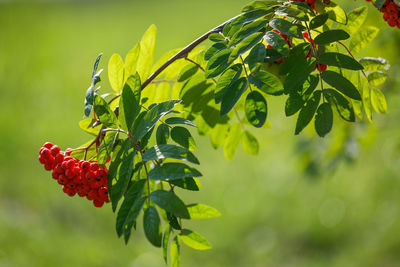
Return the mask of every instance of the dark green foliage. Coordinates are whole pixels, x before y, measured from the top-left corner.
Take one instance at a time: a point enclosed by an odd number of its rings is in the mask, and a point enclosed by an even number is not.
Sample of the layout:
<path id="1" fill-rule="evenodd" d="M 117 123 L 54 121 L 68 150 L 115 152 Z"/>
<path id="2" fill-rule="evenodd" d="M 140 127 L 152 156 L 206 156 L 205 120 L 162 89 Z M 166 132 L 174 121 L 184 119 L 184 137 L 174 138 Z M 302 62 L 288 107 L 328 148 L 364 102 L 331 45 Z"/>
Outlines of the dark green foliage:
<path id="1" fill-rule="evenodd" d="M 278 18 L 274 18 L 270 20 L 269 25 L 273 28 L 289 36 L 295 37 L 296 38 L 303 39 L 302 32 L 303 31 L 307 29 L 303 26 L 299 24 L 294 24 L 284 19 Z"/>
<path id="2" fill-rule="evenodd" d="M 322 33 L 315 37 L 314 42 L 319 45 L 333 43 L 333 42 L 345 40 L 349 38 L 350 36 L 348 33 L 343 30 L 329 30 Z"/>
<path id="3" fill-rule="evenodd" d="M 260 93 L 256 91 L 252 91 L 247 95 L 245 105 L 245 111 L 247 119 L 253 126 L 258 127 L 262 127 L 266 121 L 268 109 L 267 111 L 267 103 L 265 99 Z"/>
<path id="4" fill-rule="evenodd" d="M 331 71 L 324 71 L 321 75 L 322 79 L 327 83 L 345 95 L 355 100 L 361 100 L 361 96 L 359 92 L 353 84 L 347 79 L 338 73 Z"/>
<path id="5" fill-rule="evenodd" d="M 295 133 L 296 135 L 300 133 L 310 122 L 314 116 L 315 113 L 318 107 L 321 97 L 321 90 L 320 92 L 319 90 L 314 92 L 310 99 L 307 101 L 305 105 L 301 110 L 298 117 L 296 125 Z"/>
<path id="6" fill-rule="evenodd" d="M 324 137 L 325 135 L 331 131 L 333 123 L 333 114 L 331 106 L 327 103 L 322 103 L 318 108 L 316 112 L 315 121 L 315 129 L 317 133 L 320 137 Z"/>
<path id="7" fill-rule="evenodd" d="M 184 203 L 172 192 L 160 190 L 156 190 L 158 191 L 153 191 L 150 195 L 150 200 L 166 211 L 169 212 L 178 217 L 189 219 L 190 219 L 190 216 L 188 211 Z"/>
<path id="8" fill-rule="evenodd" d="M 157 211 L 155 207 L 151 206 L 146 209 L 144 213 L 143 220 L 144 232 L 146 237 L 150 243 L 157 247 L 161 247 L 162 235 L 160 220 L 160 218 Z"/>

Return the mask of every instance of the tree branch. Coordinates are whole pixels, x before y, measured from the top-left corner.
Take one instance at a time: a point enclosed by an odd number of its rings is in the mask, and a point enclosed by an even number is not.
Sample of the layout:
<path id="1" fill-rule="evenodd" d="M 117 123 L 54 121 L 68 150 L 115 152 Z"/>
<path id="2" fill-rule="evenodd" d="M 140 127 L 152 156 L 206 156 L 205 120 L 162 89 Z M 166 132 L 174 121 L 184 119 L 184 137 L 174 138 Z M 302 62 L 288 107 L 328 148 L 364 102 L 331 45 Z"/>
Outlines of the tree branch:
<path id="1" fill-rule="evenodd" d="M 143 82 L 142 87 L 141 85 L 142 91 L 148 85 L 164 70 L 170 65 L 174 62 L 179 59 L 184 58 L 196 47 L 201 43 L 207 39 L 212 33 L 216 33 L 222 31 L 225 26 L 232 21 L 238 17 L 238 16 L 235 17 L 214 28 L 210 30 L 204 34 L 188 45 L 172 57 L 167 61 L 159 68 L 152 74 L 148 77 L 146 81 Z"/>

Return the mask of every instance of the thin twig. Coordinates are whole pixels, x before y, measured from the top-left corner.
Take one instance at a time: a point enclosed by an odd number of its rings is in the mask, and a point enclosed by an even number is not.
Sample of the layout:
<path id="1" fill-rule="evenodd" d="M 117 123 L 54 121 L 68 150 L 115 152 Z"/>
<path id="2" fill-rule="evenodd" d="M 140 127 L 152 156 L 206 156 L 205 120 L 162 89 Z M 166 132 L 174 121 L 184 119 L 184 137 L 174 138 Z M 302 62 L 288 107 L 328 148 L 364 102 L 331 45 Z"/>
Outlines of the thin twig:
<path id="1" fill-rule="evenodd" d="M 187 57 L 185 57 L 185 61 L 186 60 L 194 64 L 195 65 L 204 72 L 205 72 L 205 69 L 198 63 L 191 59 Z"/>

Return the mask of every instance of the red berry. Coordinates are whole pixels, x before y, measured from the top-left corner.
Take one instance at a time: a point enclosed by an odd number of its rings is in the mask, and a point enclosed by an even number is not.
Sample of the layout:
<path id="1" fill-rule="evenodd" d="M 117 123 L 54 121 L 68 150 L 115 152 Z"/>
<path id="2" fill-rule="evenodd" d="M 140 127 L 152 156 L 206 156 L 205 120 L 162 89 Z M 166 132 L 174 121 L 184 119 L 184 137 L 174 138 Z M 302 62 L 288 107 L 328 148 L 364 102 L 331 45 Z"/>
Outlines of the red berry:
<path id="1" fill-rule="evenodd" d="M 98 200 L 95 199 L 94 201 L 93 199 L 93 203 L 95 207 L 102 207 L 104 203 L 103 201 Z"/>
<path id="2" fill-rule="evenodd" d="M 96 162 L 92 162 L 90 165 L 90 169 L 93 171 L 97 171 L 99 168 L 99 164 Z"/>
<path id="3" fill-rule="evenodd" d="M 55 162 L 58 163 L 62 163 L 64 160 L 64 156 L 61 154 L 57 154 L 55 157 Z"/>
<path id="4" fill-rule="evenodd" d="M 51 149 L 53 145 L 53 144 L 49 142 L 46 142 L 43 146 L 44 148 Z"/>
<path id="5" fill-rule="evenodd" d="M 60 149 L 58 145 L 53 145 L 50 150 L 51 150 L 52 157 L 53 155 L 54 157 L 58 154 L 60 153 Z"/>
<path id="6" fill-rule="evenodd" d="M 49 171 L 53 169 L 54 165 L 52 162 L 46 162 L 44 165 L 45 170 Z"/>
<path id="7" fill-rule="evenodd" d="M 67 169 L 65 172 L 65 176 L 70 179 L 73 179 L 75 176 L 73 169 Z"/>
<path id="8" fill-rule="evenodd" d="M 39 161 L 41 164 L 45 164 L 46 161 L 44 157 L 40 155 L 39 157 Z"/>

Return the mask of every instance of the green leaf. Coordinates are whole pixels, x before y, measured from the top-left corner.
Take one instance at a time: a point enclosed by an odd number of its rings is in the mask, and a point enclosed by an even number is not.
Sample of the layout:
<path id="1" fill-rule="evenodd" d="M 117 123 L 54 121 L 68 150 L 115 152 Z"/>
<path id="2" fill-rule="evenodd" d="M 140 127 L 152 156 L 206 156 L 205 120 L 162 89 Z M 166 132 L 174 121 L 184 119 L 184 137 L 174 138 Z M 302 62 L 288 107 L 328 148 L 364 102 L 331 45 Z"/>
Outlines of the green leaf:
<path id="1" fill-rule="evenodd" d="M 348 39 L 350 36 L 348 33 L 343 30 L 329 30 L 322 33 L 315 37 L 314 42 L 319 45 L 327 44 Z"/>
<path id="2" fill-rule="evenodd" d="M 213 42 L 225 42 L 225 37 L 218 33 L 213 33 L 209 35 L 208 39 Z"/>
<path id="3" fill-rule="evenodd" d="M 220 116 L 222 117 L 229 113 L 229 112 L 234 106 L 241 96 L 247 87 L 247 81 L 245 77 L 242 77 L 231 84 L 226 90 L 221 102 Z"/>
<path id="4" fill-rule="evenodd" d="M 156 141 L 158 145 L 166 144 L 168 139 L 169 139 L 169 128 L 168 126 L 164 124 L 160 124 L 157 129 L 156 134 Z"/>
<path id="5" fill-rule="evenodd" d="M 169 212 L 165 212 L 167 217 L 168 223 L 173 229 L 177 230 L 181 230 L 182 228 L 179 222 L 178 221 L 177 217 Z M 163 209 L 162 211 L 164 211 Z"/>
<path id="6" fill-rule="evenodd" d="M 257 19 L 265 16 L 274 12 L 274 9 L 270 8 L 259 8 L 261 9 L 252 10 L 244 13 L 235 19 L 231 22 L 233 26 L 242 25 L 253 21 Z"/>
<path id="7" fill-rule="evenodd" d="M 204 59 L 208 61 L 209 60 L 215 55 L 219 52 L 227 48 L 227 45 L 224 43 L 215 43 L 207 50 L 204 56 Z"/>
<path id="8" fill-rule="evenodd" d="M 171 263 L 171 267 L 179 267 L 180 265 L 180 245 L 177 236 L 175 236 L 175 237 L 171 243 L 170 246 L 170 253 Z"/>
<path id="9" fill-rule="evenodd" d="M 296 89 L 297 88 L 302 86 L 309 76 L 314 69 L 316 64 L 316 60 L 314 58 L 310 58 L 304 59 L 299 59 L 299 60 L 289 72 L 283 83 L 285 93 L 289 93 L 295 91 Z"/>
<path id="10" fill-rule="evenodd" d="M 345 95 L 355 100 L 361 100 L 361 96 L 359 92 L 353 84 L 347 79 L 338 73 L 331 71 L 323 71 L 321 75 L 322 79 L 327 83 Z"/>
<path id="11" fill-rule="evenodd" d="M 118 202 L 124 194 L 129 183 L 132 175 L 132 169 L 134 162 L 135 153 L 135 149 L 131 147 L 131 142 L 127 139 L 123 145 L 123 150 L 124 150 L 121 164 L 118 170 L 117 178 L 117 182 L 112 186 L 110 197 L 113 211 L 115 211 L 117 206 Z"/>
<path id="12" fill-rule="evenodd" d="M 277 15 L 278 15 L 295 19 L 299 21 L 308 21 L 309 19 L 306 13 L 301 10 L 297 8 L 286 6 L 284 6 L 279 8 L 275 11 L 276 16 Z"/>
<path id="13" fill-rule="evenodd" d="M 328 15 L 329 16 L 326 12 L 315 17 L 310 21 L 310 26 L 309 24 L 310 29 L 315 29 L 325 24 L 328 19 Z"/>
<path id="14" fill-rule="evenodd" d="M 264 34 L 264 32 L 258 32 L 251 35 L 239 43 L 232 51 L 229 57 L 228 62 L 232 62 L 235 60 L 244 53 L 253 47 L 263 38 Z"/>
<path id="15" fill-rule="evenodd" d="M 176 126 L 172 128 L 171 133 L 171 138 L 177 143 L 187 149 L 191 151 L 197 150 L 196 149 L 196 144 L 190 132 L 185 128 L 180 126 Z"/>
<path id="16" fill-rule="evenodd" d="M 266 56 L 266 48 L 264 44 L 262 43 L 260 43 L 254 46 L 245 60 L 245 61 L 248 65 L 251 71 L 252 71 L 255 66 L 260 63 L 264 63 L 264 59 Z"/>
<path id="17" fill-rule="evenodd" d="M 134 132 L 135 141 L 136 140 L 141 140 L 155 125 L 161 118 L 171 112 L 175 106 L 181 102 L 181 100 L 171 100 L 155 104 L 144 116 L 142 120 L 141 119 L 137 127 Z"/>
<path id="18" fill-rule="evenodd" d="M 182 82 L 188 79 L 194 75 L 195 74 L 196 74 L 199 69 L 198 66 L 197 66 L 193 64 L 189 64 L 184 67 L 179 74 L 177 80 L 178 82 Z"/>
<path id="19" fill-rule="evenodd" d="M 355 120 L 355 116 L 353 108 L 348 100 L 342 95 L 336 91 L 332 89 L 324 89 L 324 95 L 330 104 L 335 107 L 340 116 L 345 120 L 350 122 L 354 122 Z"/>
<path id="20" fill-rule="evenodd" d="M 163 253 L 163 257 L 166 264 L 168 263 L 167 259 L 168 249 L 169 239 L 171 231 L 171 227 L 168 225 L 167 225 L 164 231 L 162 242 Z"/>
<path id="21" fill-rule="evenodd" d="M 332 20 L 337 22 L 341 24 L 347 24 L 347 17 L 345 12 L 340 6 L 335 3 L 331 1 L 329 5 L 324 4 L 326 14 L 327 12 L 329 17 Z"/>
<path id="22" fill-rule="evenodd" d="M 364 68 L 361 64 L 351 57 L 340 53 L 332 52 L 328 52 L 319 56 L 320 63 L 323 64 L 330 66 L 336 66 L 336 67 L 348 69 L 353 70 L 361 70 Z"/>
<path id="23" fill-rule="evenodd" d="M 139 207 L 136 202 L 140 202 L 140 200 L 146 180 L 142 179 L 143 180 L 136 181 L 132 184 L 126 194 L 123 202 L 118 212 L 116 223 L 116 231 L 119 237 L 122 235 L 128 222 L 135 221 L 142 207 Z"/>
<path id="24" fill-rule="evenodd" d="M 124 64 L 122 59 L 120 55 L 116 54 L 113 54 L 109 61 L 108 66 L 108 74 L 109 80 L 111 87 L 115 92 L 120 93 L 122 89 L 124 81 Z"/>
<path id="25" fill-rule="evenodd" d="M 188 211 L 185 205 L 182 200 L 177 197 L 173 192 L 160 190 L 155 190 L 157 191 L 153 191 L 150 195 L 150 200 L 156 204 L 161 208 L 169 212 L 178 217 L 189 219 L 190 219 L 190 216 Z"/>
<path id="26" fill-rule="evenodd" d="M 359 60 L 360 64 L 364 67 L 364 71 L 371 71 L 384 70 L 388 68 L 389 66 L 388 61 L 382 58 L 364 57 Z"/>
<path id="27" fill-rule="evenodd" d="M 281 63 L 280 64 L 279 69 L 279 73 L 280 75 L 284 75 L 290 72 L 295 67 L 299 60 L 303 60 L 306 57 L 310 50 L 310 44 L 308 43 L 301 43 L 290 50 L 288 57 Z"/>
<path id="28" fill-rule="evenodd" d="M 188 178 L 184 178 L 176 180 L 170 181 L 170 183 L 181 188 L 188 190 L 195 191 L 199 191 L 200 189 L 200 188 L 195 179 L 190 177 Z"/>
<path id="29" fill-rule="evenodd" d="M 149 242 L 155 246 L 157 247 L 161 247 L 162 236 L 162 232 L 161 227 L 160 218 L 157 211 L 155 207 L 151 206 L 145 210 L 143 218 L 143 223 L 145 235 Z"/>
<path id="30" fill-rule="evenodd" d="M 363 82 L 362 81 L 360 86 L 362 89 L 362 102 L 367 119 L 371 122 L 372 122 L 372 109 L 371 96 L 369 86 L 365 86 L 365 83 Z"/>
<path id="31" fill-rule="evenodd" d="M 212 207 L 208 206 L 204 204 L 192 204 L 187 206 L 190 216 L 191 219 L 206 219 L 219 217 L 221 216 L 220 212 L 216 209 Z"/>
<path id="32" fill-rule="evenodd" d="M 352 35 L 356 33 L 362 25 L 367 17 L 368 11 L 368 7 L 366 6 L 362 6 L 360 7 L 355 9 L 347 15 L 347 24 L 345 25 L 340 25 L 339 23 L 338 29 L 342 29 L 346 31 L 349 35 Z"/>
<path id="33" fill-rule="evenodd" d="M 159 159 L 170 158 L 183 160 L 188 161 L 192 163 L 199 164 L 199 163 L 198 159 L 194 156 L 192 152 L 185 148 L 170 144 L 160 144 L 162 145 L 157 145 L 148 149 L 144 154 L 143 157 L 143 161 L 150 161 Z"/>
<path id="34" fill-rule="evenodd" d="M 321 95 L 321 91 L 319 90 L 314 92 L 310 99 L 307 101 L 305 105 L 301 110 L 298 117 L 296 124 L 295 134 L 298 135 L 311 121 L 318 107 L 320 101 Z"/>
<path id="35" fill-rule="evenodd" d="M 149 76 L 151 67 L 153 63 L 154 53 L 156 38 L 157 29 L 155 25 L 153 23 L 148 29 L 143 36 L 140 42 L 140 54 L 138 58 L 137 65 L 137 71 L 142 78 L 145 79 Z"/>
<path id="36" fill-rule="evenodd" d="M 101 125 L 97 125 L 96 127 L 92 127 L 96 121 L 94 119 L 90 118 L 88 118 L 81 120 L 79 123 L 79 127 L 86 132 L 92 135 L 97 136 L 99 132 L 101 129 Z"/>
<path id="37" fill-rule="evenodd" d="M 205 70 L 206 76 L 208 78 L 212 78 L 217 76 L 223 72 L 223 71 L 229 67 L 228 60 L 230 55 L 232 51 L 232 49 L 226 49 L 217 53 L 209 60 Z"/>
<path id="38" fill-rule="evenodd" d="M 211 249 L 212 247 L 210 243 L 203 237 L 199 234 L 190 230 L 186 229 L 182 229 L 181 233 L 179 235 L 183 243 L 192 248 L 198 250 L 204 250 Z"/>
<path id="39" fill-rule="evenodd" d="M 266 51 L 266 55 L 264 59 L 264 63 L 273 62 L 281 59 L 285 57 L 274 49 L 272 48 L 267 48 Z"/>
<path id="40" fill-rule="evenodd" d="M 102 141 L 98 150 L 97 157 L 97 161 L 100 165 L 104 165 L 110 156 L 114 147 L 114 145 L 117 139 L 118 139 L 118 135 L 117 132 L 106 132 L 106 133 L 103 140 Z"/>
<path id="41" fill-rule="evenodd" d="M 166 123 L 170 125 L 177 125 L 175 124 L 187 125 L 195 127 L 197 126 L 192 122 L 189 120 L 179 117 L 170 117 L 165 120 L 165 124 Z"/>
<path id="42" fill-rule="evenodd" d="M 144 205 L 146 198 L 144 197 L 142 197 L 135 201 L 132 208 L 132 212 L 130 212 L 127 218 L 127 223 L 124 230 L 124 239 L 126 244 L 128 243 L 130 236 L 132 227 L 135 225 L 136 228 L 136 219 L 138 216 Z"/>
<path id="43" fill-rule="evenodd" d="M 136 73 L 137 66 L 138 60 L 140 53 L 140 44 L 136 44 L 128 53 L 125 58 L 125 79 L 126 79 L 132 75 L 135 75 Z"/>
<path id="44" fill-rule="evenodd" d="M 388 75 L 385 73 L 381 71 L 375 71 L 377 72 L 372 72 L 368 74 L 368 81 L 371 86 L 378 86 L 382 84 L 386 81 Z"/>
<path id="45" fill-rule="evenodd" d="M 379 31 L 379 29 L 373 26 L 365 26 L 354 35 L 351 40 L 349 46 L 349 48 L 353 53 L 354 54 L 358 53 L 368 45 L 377 35 Z"/>
<path id="46" fill-rule="evenodd" d="M 382 91 L 376 88 L 372 88 L 371 91 L 371 102 L 372 106 L 376 112 L 384 114 L 388 113 L 387 112 L 387 104 L 386 99 Z"/>
<path id="47" fill-rule="evenodd" d="M 333 123 L 333 114 L 331 106 L 327 103 L 322 103 L 318 108 L 316 112 L 315 121 L 315 129 L 317 133 L 320 137 L 324 137 L 325 135 L 331 131 Z"/>
<path id="48" fill-rule="evenodd" d="M 224 146 L 223 149 L 225 158 L 229 161 L 232 159 L 236 152 L 239 143 L 241 139 L 241 127 L 240 123 L 236 123 L 232 125 L 231 126 L 228 135 L 228 136 L 225 140 Z"/>
<path id="49" fill-rule="evenodd" d="M 286 116 L 290 116 L 295 114 L 296 113 L 302 108 L 318 85 L 319 79 L 319 77 L 315 75 L 310 75 L 303 85 L 300 89 L 299 91 L 294 91 L 290 93 L 289 97 L 286 102 L 285 107 L 285 112 Z"/>
<path id="50" fill-rule="evenodd" d="M 218 82 L 215 88 L 215 94 L 214 92 L 215 98 L 215 103 L 217 104 L 221 102 L 224 95 L 226 91 L 232 84 L 233 83 L 237 81 L 241 74 L 243 69 L 242 64 L 239 63 L 232 66 L 228 69 L 219 77 Z"/>
<path id="51" fill-rule="evenodd" d="M 149 171 L 148 175 L 149 179 L 156 180 L 161 180 L 166 181 L 179 179 L 189 177 L 199 177 L 203 175 L 197 170 L 183 163 L 178 163 L 174 162 L 172 163 L 164 163 L 164 164 L 160 166 L 156 166 L 151 170 Z"/>
<path id="52" fill-rule="evenodd" d="M 266 33 L 263 39 L 277 51 L 281 54 L 285 56 L 288 55 L 289 51 L 289 46 L 285 39 L 282 36 L 275 32 L 271 31 L 270 31 Z"/>
<path id="53" fill-rule="evenodd" d="M 214 128 L 212 130 L 210 136 L 212 146 L 216 149 L 217 149 L 222 145 L 224 144 L 227 134 L 227 133 L 229 129 L 229 125 L 227 124 L 216 124 Z"/>
<path id="54" fill-rule="evenodd" d="M 247 95 L 245 105 L 245 112 L 247 119 L 253 126 L 258 127 L 258 128 L 263 126 L 266 120 L 268 111 L 267 108 L 267 103 L 265 99 L 260 93 L 256 91 L 252 91 Z"/>
<path id="55" fill-rule="evenodd" d="M 283 91 L 283 86 L 279 78 L 272 74 L 265 71 L 260 71 L 255 74 L 254 76 L 253 72 L 249 77 L 249 82 L 253 85 L 255 85 L 258 89 L 267 94 L 274 95 L 281 95 Z"/>
<path id="56" fill-rule="evenodd" d="M 249 131 L 245 130 L 242 135 L 242 144 L 243 150 L 247 153 L 251 155 L 257 155 L 259 152 L 259 144 L 255 136 L 252 135 Z"/>
<path id="57" fill-rule="evenodd" d="M 245 12 L 257 9 L 264 8 L 272 7 L 276 6 L 280 6 L 280 3 L 276 2 L 278 1 L 270 0 L 262 1 L 254 1 L 246 5 L 242 10 L 242 12 Z"/>
<path id="58" fill-rule="evenodd" d="M 119 118 L 121 125 L 124 130 L 129 131 L 132 127 L 134 121 L 139 113 L 141 108 L 140 104 L 141 92 L 141 83 L 139 75 L 137 73 L 129 77 L 124 87 L 123 88 L 119 104 Z"/>
<path id="59" fill-rule="evenodd" d="M 267 20 L 257 20 L 245 26 L 235 33 L 235 34 L 231 39 L 228 44 L 228 47 L 231 47 L 237 44 L 246 38 L 258 32 L 264 28 L 265 28 L 266 24 L 267 24 Z"/>
<path id="60" fill-rule="evenodd" d="M 93 107 L 94 97 L 94 87 L 99 81 L 100 83 L 100 74 L 102 73 L 103 69 L 101 69 L 97 72 L 96 73 L 102 54 L 102 53 L 97 56 L 97 57 L 95 61 L 93 69 L 91 79 L 92 77 L 91 84 L 87 90 L 84 103 L 84 114 L 86 117 L 89 116 Z"/>
<path id="61" fill-rule="evenodd" d="M 107 185 L 108 193 L 111 197 L 112 193 L 112 186 L 113 180 L 117 180 L 118 169 L 121 164 L 123 155 L 125 147 L 122 145 L 126 143 L 126 141 L 122 142 L 121 142 L 116 145 L 112 154 L 110 164 L 108 170 L 107 181 Z M 111 199 L 112 203 L 113 199 Z"/>
<path id="62" fill-rule="evenodd" d="M 95 95 L 94 104 L 94 110 L 98 119 L 99 119 L 102 124 L 108 128 L 117 128 L 118 126 L 118 121 L 116 116 L 107 103 L 101 96 L 97 95 Z"/>
<path id="63" fill-rule="evenodd" d="M 302 32 L 303 31 L 307 29 L 303 26 L 298 24 L 293 24 L 286 20 L 279 18 L 274 18 L 270 20 L 269 25 L 273 28 L 281 32 L 282 33 L 296 38 L 303 39 Z"/>

